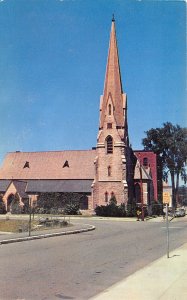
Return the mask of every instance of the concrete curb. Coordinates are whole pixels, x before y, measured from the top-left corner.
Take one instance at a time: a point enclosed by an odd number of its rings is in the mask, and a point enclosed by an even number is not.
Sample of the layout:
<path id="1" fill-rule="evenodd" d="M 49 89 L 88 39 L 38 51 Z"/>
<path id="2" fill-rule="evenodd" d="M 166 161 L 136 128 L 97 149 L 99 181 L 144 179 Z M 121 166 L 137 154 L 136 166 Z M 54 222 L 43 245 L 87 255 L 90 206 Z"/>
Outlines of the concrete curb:
<path id="1" fill-rule="evenodd" d="M 0 241 L 0 245 L 2 244 L 6 244 L 20 242 L 27 241 L 31 240 L 40 239 L 46 238 L 59 236 L 66 235 L 81 233 L 95 230 L 95 226 L 91 225 L 87 225 L 89 226 L 89 228 L 83 229 L 74 230 L 70 231 L 66 231 L 55 233 L 51 233 L 39 235 L 17 238 L 9 239 Z"/>

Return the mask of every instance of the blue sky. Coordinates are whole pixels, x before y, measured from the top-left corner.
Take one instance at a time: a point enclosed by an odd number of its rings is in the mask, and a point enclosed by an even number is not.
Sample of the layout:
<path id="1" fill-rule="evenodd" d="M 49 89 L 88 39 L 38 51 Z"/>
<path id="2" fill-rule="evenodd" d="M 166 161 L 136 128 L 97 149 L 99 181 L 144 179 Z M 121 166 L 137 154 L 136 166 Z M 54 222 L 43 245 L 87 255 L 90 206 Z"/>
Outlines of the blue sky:
<path id="1" fill-rule="evenodd" d="M 112 14 L 115 14 L 118 44 L 123 87 L 128 96 L 128 117 L 130 141 L 134 149 L 142 149 L 141 141 L 144 136 L 144 131 L 161 126 L 163 122 L 169 121 L 186 127 L 185 82 L 185 1 L 166 1 L 82 0 L 3 0 L 0 4 L 0 151 L 0 163 L 6 152 L 19 150 L 24 151 L 39 151 L 73 149 L 89 149 L 96 145 L 99 117 L 99 100 L 103 90 Z"/>

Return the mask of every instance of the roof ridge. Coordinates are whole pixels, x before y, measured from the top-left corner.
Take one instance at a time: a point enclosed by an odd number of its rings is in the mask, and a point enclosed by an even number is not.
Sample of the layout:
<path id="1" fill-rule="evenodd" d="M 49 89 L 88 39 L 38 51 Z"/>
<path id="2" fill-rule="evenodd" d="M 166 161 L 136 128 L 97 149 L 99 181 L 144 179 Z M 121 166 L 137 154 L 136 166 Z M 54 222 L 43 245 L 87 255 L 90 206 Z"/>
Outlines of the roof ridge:
<path id="1" fill-rule="evenodd" d="M 84 152 L 82 151 L 87 152 L 85 151 L 90 152 L 94 152 L 97 150 L 95 149 L 86 149 L 80 150 L 80 149 L 78 150 L 54 150 L 44 151 L 46 150 L 42 151 L 14 151 L 6 152 L 9 154 L 14 153 L 12 154 L 19 153 L 47 153 L 62 152 L 79 152 L 77 151 L 81 152 L 80 151 Z"/>

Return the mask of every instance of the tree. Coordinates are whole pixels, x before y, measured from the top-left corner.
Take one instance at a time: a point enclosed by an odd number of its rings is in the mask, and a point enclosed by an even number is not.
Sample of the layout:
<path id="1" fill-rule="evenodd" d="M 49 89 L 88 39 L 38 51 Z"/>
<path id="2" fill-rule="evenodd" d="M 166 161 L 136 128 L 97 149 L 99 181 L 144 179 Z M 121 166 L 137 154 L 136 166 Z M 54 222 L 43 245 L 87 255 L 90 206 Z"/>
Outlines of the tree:
<path id="1" fill-rule="evenodd" d="M 14 214 L 20 214 L 22 211 L 22 209 L 20 205 L 20 199 L 18 194 L 17 193 L 14 195 L 14 199 L 12 200 L 11 207 L 11 213 Z"/>
<path id="2" fill-rule="evenodd" d="M 109 201 L 109 204 L 112 205 L 117 205 L 117 201 L 115 195 L 112 195 Z"/>
<path id="3" fill-rule="evenodd" d="M 154 129 L 151 129 L 146 132 L 147 137 L 142 140 L 145 150 L 151 150 L 155 152 L 161 158 L 163 171 L 163 179 L 167 181 L 168 177 L 169 173 L 171 177 L 172 189 L 172 203 L 175 208 L 176 204 L 176 200 L 178 196 L 179 180 L 180 177 L 186 183 L 187 176 L 186 171 L 187 147 L 187 128 L 182 128 L 178 125 L 174 125 L 169 122 L 163 124 L 163 127 Z"/>
<path id="4" fill-rule="evenodd" d="M 6 212 L 6 208 L 3 200 L 3 196 L 1 193 L 0 195 L 0 214 L 5 214 Z"/>

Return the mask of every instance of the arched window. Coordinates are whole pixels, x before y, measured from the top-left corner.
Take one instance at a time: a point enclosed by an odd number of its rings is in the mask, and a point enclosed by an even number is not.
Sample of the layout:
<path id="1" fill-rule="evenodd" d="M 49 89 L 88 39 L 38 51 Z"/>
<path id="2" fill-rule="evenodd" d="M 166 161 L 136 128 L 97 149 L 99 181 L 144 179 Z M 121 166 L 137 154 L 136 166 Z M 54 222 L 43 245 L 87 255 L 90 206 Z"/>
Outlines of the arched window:
<path id="1" fill-rule="evenodd" d="M 108 106 L 108 111 L 110 116 L 111 114 L 111 112 L 112 108 L 110 103 Z"/>
<path id="2" fill-rule="evenodd" d="M 105 202 L 108 202 L 108 192 L 105 192 Z"/>
<path id="3" fill-rule="evenodd" d="M 111 176 L 111 166 L 108 166 L 108 176 Z"/>
<path id="4" fill-rule="evenodd" d="M 148 159 L 149 158 L 145 157 L 143 159 L 143 166 L 147 167 L 148 165 Z"/>
<path id="5" fill-rule="evenodd" d="M 108 154 L 112 154 L 113 152 L 113 138 L 110 136 L 109 135 L 106 139 L 106 153 Z"/>

